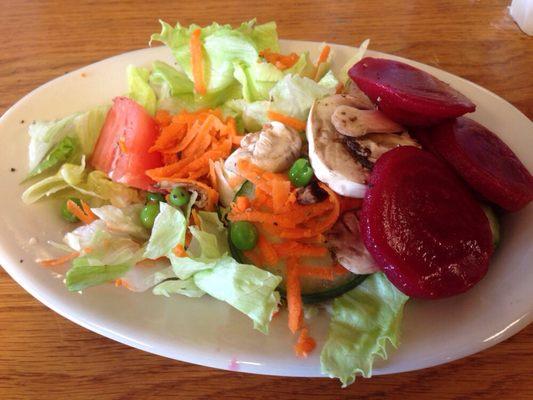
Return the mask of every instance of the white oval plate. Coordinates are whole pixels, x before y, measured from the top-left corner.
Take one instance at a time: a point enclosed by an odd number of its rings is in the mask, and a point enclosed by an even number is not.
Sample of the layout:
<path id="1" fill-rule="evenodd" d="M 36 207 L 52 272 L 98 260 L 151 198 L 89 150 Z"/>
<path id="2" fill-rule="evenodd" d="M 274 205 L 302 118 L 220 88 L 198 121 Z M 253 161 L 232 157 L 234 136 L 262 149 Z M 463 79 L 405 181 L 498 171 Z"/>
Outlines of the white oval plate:
<path id="1" fill-rule="evenodd" d="M 127 64 L 146 65 L 157 59 L 173 62 L 167 48 L 157 47 L 130 52 L 104 60 L 58 78 L 33 91 L 18 102 L 0 120 L 0 136 L 2 144 L 0 166 L 0 180 L 3 194 L 0 198 L 0 263 L 18 283 L 37 299 L 61 315 L 86 328 L 122 343 L 162 356 L 217 368 L 264 374 L 313 377 L 320 376 L 319 354 L 326 335 L 328 316 L 323 313 L 313 321 L 310 328 L 318 343 L 318 349 L 307 359 L 298 359 L 293 355 L 292 346 L 295 340 L 286 327 L 286 314 L 274 319 L 268 337 L 253 330 L 251 321 L 225 304 L 209 298 L 193 299 L 182 297 L 169 299 L 147 293 L 138 294 L 108 285 L 88 289 L 82 294 L 68 292 L 63 284 L 61 275 L 39 267 L 33 260 L 37 257 L 49 256 L 46 240 L 60 240 L 67 228 L 48 201 L 31 206 L 24 206 L 19 198 L 23 188 L 19 183 L 27 171 L 27 125 L 33 120 L 53 119 L 109 102 L 113 97 L 126 92 L 126 68 Z M 466 356 L 498 343 L 526 326 L 533 318 L 533 276 L 531 270 L 533 227 L 533 205 L 520 212 L 506 217 L 503 226 L 503 239 L 485 279 L 468 293 L 453 298 L 437 301 L 409 301 L 405 311 L 401 348 L 392 352 L 388 361 L 378 362 L 375 374 L 395 373 L 433 366 Z M 368 55 L 401 60 L 429 72 L 462 92 L 477 104 L 477 112 L 471 116 L 501 136 L 531 170 L 533 166 L 532 139 L 533 127 L 531 121 L 505 100 L 466 80 L 426 65 L 369 50 Z M 320 46 L 316 43 L 297 41 L 282 41 L 283 52 L 310 50 L 313 57 L 317 57 Z M 345 46 L 333 45 L 335 68 L 340 68 L 355 49 Z M 30 238 L 37 238 L 37 244 L 29 245 Z"/>

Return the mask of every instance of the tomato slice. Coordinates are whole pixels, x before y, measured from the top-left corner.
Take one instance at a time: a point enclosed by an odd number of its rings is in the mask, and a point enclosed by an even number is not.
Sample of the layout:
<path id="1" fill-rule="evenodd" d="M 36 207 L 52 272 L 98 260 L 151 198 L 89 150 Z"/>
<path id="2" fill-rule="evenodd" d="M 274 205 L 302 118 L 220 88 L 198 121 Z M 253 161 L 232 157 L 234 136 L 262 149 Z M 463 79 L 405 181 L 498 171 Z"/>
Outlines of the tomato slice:
<path id="1" fill-rule="evenodd" d="M 154 119 L 136 102 L 126 97 L 118 97 L 113 100 L 114 104 L 108 113 L 90 161 L 93 167 L 106 173 L 112 180 L 138 189 L 149 190 L 153 189 L 154 181 L 145 174 L 146 170 L 163 166 L 162 158 L 158 152 L 150 153 L 149 149 L 154 143 L 158 135 L 158 126 Z"/>

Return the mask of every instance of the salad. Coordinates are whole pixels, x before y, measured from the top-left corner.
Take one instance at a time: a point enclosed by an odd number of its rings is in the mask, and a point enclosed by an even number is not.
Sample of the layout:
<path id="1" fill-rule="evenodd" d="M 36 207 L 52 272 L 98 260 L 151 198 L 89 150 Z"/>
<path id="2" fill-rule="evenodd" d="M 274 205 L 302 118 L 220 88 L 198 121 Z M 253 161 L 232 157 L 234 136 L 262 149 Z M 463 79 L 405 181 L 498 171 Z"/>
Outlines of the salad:
<path id="1" fill-rule="evenodd" d="M 54 258 L 37 260 L 43 267 L 66 268 L 65 285 L 69 291 L 91 290 L 93 286 L 111 283 L 126 290 L 176 298 L 212 296 L 250 317 L 254 328 L 267 335 L 270 322 L 286 307 L 288 332 L 294 335 L 294 356 L 302 357 L 319 350 L 322 372 L 349 386 L 358 374 L 370 378 L 375 357 L 387 358 L 387 343 L 398 347 L 403 308 L 409 298 L 435 299 L 464 293 L 484 277 L 499 239 L 498 214 L 523 208 L 533 199 L 533 178 L 511 150 L 495 134 L 463 114 L 475 111 L 475 105 L 465 96 L 429 74 L 401 62 L 365 57 L 366 40 L 337 74 L 330 67 L 335 56 L 328 45 L 323 45 L 318 59 L 312 60 L 308 52 L 281 54 L 275 23 L 257 24 L 254 19 L 235 28 L 215 23 L 206 27 L 162 24 L 162 32 L 152 35 L 151 41 L 164 43 L 171 50 L 176 65 L 155 60 L 149 68 L 130 65 L 125 73 L 129 92 L 98 107 L 52 121 L 41 121 L 30 124 L 29 168 L 22 200 L 28 205 L 50 196 L 58 199 L 57 213 L 72 226 L 61 243 L 49 241 L 58 255 Z M 317 349 L 309 321 L 320 307 L 330 315 L 328 337 L 322 349 Z"/>

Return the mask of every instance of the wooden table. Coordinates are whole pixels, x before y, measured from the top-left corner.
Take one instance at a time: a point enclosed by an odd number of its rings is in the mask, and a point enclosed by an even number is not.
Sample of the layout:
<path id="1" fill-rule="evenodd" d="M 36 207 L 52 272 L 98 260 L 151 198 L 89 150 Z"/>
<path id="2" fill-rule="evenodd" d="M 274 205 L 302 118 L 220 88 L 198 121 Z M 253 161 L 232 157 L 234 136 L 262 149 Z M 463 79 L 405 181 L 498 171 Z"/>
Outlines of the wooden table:
<path id="1" fill-rule="evenodd" d="M 145 47 L 151 33 L 158 31 L 158 18 L 173 22 L 206 24 L 215 20 L 222 23 L 235 23 L 255 17 L 261 21 L 276 20 L 282 38 L 324 41 L 353 45 L 368 37 L 372 38 L 372 48 L 420 61 L 462 76 L 487 88 L 511 102 L 529 117 L 533 117 L 532 93 L 533 39 L 521 32 L 508 15 L 508 1 L 395 1 L 274 1 L 205 1 L 199 2 L 135 2 L 115 1 L 78 3 L 57 1 L 39 2 L 13 1 L 3 2 L 0 16 L 0 109 L 2 113 L 26 93 L 51 79 L 82 66 L 119 53 Z M 182 399 L 240 399 L 305 398 L 320 399 L 347 398 L 370 399 L 396 398 L 400 399 L 533 399 L 533 326 L 529 327 L 510 339 L 486 351 L 446 365 L 415 372 L 359 380 L 348 389 L 341 390 L 337 382 L 327 379 L 298 379 L 248 375 L 211 369 L 165 359 L 116 343 L 77 326 L 51 311 L 31 297 L 0 269 L 0 399 L 146 399 L 172 397 Z"/>

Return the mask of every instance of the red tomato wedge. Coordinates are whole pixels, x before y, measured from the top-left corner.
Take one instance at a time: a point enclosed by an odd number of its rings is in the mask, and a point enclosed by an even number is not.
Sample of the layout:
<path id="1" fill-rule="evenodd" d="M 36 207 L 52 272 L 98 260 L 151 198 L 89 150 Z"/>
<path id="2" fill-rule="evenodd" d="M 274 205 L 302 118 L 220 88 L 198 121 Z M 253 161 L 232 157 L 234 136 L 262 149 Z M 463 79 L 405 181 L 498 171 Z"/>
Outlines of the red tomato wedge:
<path id="1" fill-rule="evenodd" d="M 486 199 L 509 211 L 516 211 L 526 206 L 533 198 L 533 177 L 510 148 L 492 132 L 480 124 L 466 117 L 462 117 L 447 123 L 416 133 L 426 147 L 447 161 L 466 182 Z"/>
<path id="2" fill-rule="evenodd" d="M 475 105 L 466 97 L 444 82 L 423 71 L 404 63 L 386 59 L 366 57 L 351 67 L 348 73 L 350 77 L 357 85 L 378 107 L 385 114 L 394 121 L 407 126 L 431 126 L 450 118 L 454 118 L 475 110 Z"/>
<path id="3" fill-rule="evenodd" d="M 154 119 L 136 102 L 126 97 L 118 97 L 113 100 L 114 104 L 108 113 L 90 161 L 91 165 L 96 169 L 106 172 L 112 180 L 138 189 L 149 190 L 153 189 L 154 181 L 145 174 L 146 170 L 161 167 L 163 163 L 160 154 L 156 152 L 150 153 L 149 149 L 154 143 L 158 135 L 158 126 Z"/>
<path id="4" fill-rule="evenodd" d="M 490 257 L 493 251 L 492 235 L 488 220 L 481 207 L 459 177 L 443 162 L 430 153 L 412 146 L 401 146 L 384 154 L 377 161 L 372 172 L 360 216 L 360 228 L 365 245 L 379 267 L 399 290 L 412 297 L 423 298 L 442 298 L 462 293 L 478 282 L 487 272 Z"/>

